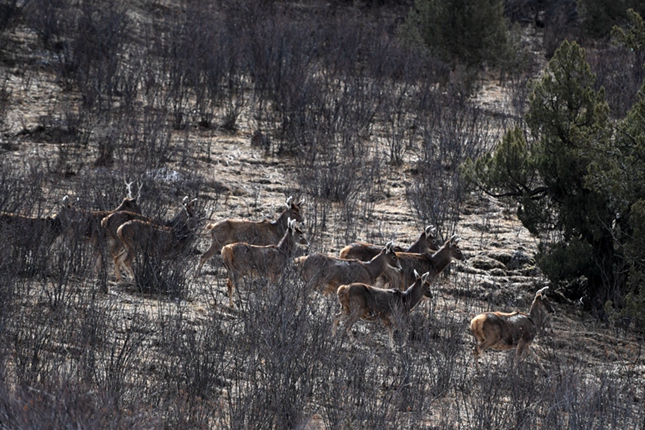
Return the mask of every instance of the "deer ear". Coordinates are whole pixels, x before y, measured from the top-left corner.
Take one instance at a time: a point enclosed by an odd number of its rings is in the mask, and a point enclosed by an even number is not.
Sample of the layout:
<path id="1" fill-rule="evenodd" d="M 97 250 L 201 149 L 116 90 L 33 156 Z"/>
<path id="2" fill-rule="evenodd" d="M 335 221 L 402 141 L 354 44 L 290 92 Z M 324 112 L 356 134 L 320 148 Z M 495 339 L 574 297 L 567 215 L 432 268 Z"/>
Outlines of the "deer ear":
<path id="1" fill-rule="evenodd" d="M 415 268 L 414 271 L 414 275 L 417 280 L 420 276 L 419 275 L 419 274 Z"/>
<path id="2" fill-rule="evenodd" d="M 433 237 L 436 233 L 436 228 L 432 225 L 428 225 L 427 227 L 426 225 L 425 231 L 426 235 L 433 235 Z"/>
<path id="3" fill-rule="evenodd" d="M 421 276 L 422 282 L 426 283 L 424 282 L 426 282 L 428 278 L 430 273 L 429 272 L 426 272 Z"/>
<path id="4" fill-rule="evenodd" d="M 127 191 L 127 198 L 131 199 L 133 198 L 132 193 L 132 185 L 134 182 L 135 181 L 128 182 L 126 181 L 125 183 Z"/>
<path id="5" fill-rule="evenodd" d="M 460 239 L 456 234 L 452 236 L 451 235 L 450 242 L 453 245 L 457 245 L 459 243 Z"/>
<path id="6" fill-rule="evenodd" d="M 536 292 L 536 297 L 541 296 L 543 296 L 545 292 L 550 288 L 548 286 L 541 289 Z"/>
<path id="7" fill-rule="evenodd" d="M 184 205 L 184 207 L 187 203 L 189 199 L 189 197 L 188 196 L 184 196 L 184 198 L 182 200 L 182 205 Z"/>
<path id="8" fill-rule="evenodd" d="M 385 248 L 386 248 L 386 252 L 392 252 L 392 249 L 394 245 L 392 241 L 388 242 L 387 241 Z"/>
<path id="9" fill-rule="evenodd" d="M 305 204 L 306 202 L 305 198 L 303 198 L 296 204 L 299 206 L 301 206 Z"/>
<path id="10" fill-rule="evenodd" d="M 293 196 L 289 196 L 286 201 L 286 205 L 289 209 L 291 207 L 293 199 Z"/>

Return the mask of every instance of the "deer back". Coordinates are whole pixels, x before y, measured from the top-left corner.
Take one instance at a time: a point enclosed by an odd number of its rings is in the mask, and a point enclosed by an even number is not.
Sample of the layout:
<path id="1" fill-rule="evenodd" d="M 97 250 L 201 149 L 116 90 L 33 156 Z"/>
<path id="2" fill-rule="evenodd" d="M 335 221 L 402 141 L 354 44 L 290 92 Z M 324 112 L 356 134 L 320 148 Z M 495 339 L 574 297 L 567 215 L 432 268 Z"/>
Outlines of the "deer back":
<path id="1" fill-rule="evenodd" d="M 214 244 L 218 245 L 217 250 L 227 244 L 239 242 L 244 242 L 255 245 L 274 245 L 279 243 L 287 229 L 288 220 L 291 219 L 301 223 L 304 220 L 300 209 L 303 202 L 293 203 L 291 196 L 287 201 L 287 207 L 281 214 L 277 220 L 273 221 L 266 220 L 256 221 L 233 219 L 227 219 L 214 223 L 208 225 L 207 228 L 210 232 Z"/>
<path id="2" fill-rule="evenodd" d="M 357 259 L 365 262 L 369 261 L 379 254 L 382 250 L 383 246 L 360 242 L 355 242 L 343 248 L 339 254 L 339 258 L 344 259 Z M 393 248 L 396 252 L 404 250 L 400 246 L 396 246 Z"/>

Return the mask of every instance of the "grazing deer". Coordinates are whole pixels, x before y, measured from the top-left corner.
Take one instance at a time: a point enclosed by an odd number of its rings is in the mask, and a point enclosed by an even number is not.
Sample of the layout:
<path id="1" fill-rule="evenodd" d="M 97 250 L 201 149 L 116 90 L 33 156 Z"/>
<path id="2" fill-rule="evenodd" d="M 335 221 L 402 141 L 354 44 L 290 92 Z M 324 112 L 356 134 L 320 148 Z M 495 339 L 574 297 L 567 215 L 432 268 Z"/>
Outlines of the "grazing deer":
<path id="1" fill-rule="evenodd" d="M 33 250 L 40 247 L 49 248 L 60 235 L 62 232 L 62 224 L 59 215 L 43 217 L 31 217 L 12 213 L 0 212 L 0 237 L 5 245 L 28 250 Z"/>
<path id="2" fill-rule="evenodd" d="M 337 291 L 338 299 L 342 310 L 336 315 L 333 324 L 332 334 L 335 335 L 340 321 L 344 318 L 345 333 L 349 333 L 354 323 L 361 319 L 372 321 L 379 319 L 383 322 L 388 331 L 390 348 L 394 349 L 393 328 L 400 328 L 398 322 L 406 320 L 408 315 L 424 296 L 432 298 L 430 287 L 431 283 L 428 279 L 431 273 L 425 273 L 420 276 L 415 272 L 415 282 L 403 292 L 397 289 L 381 289 L 361 283 L 355 283 L 340 286 Z"/>
<path id="3" fill-rule="evenodd" d="M 383 287 L 387 282 L 391 288 L 404 289 L 416 280 L 415 271 L 422 273 L 429 272 L 431 277 L 430 282 L 434 282 L 435 277 L 439 274 L 451 263 L 453 259 L 461 261 L 465 260 L 465 257 L 458 245 L 459 239 L 455 234 L 441 246 L 441 248 L 432 254 L 427 252 L 421 254 L 405 252 L 396 252 L 398 258 L 402 269 L 397 271 L 388 268 L 379 278 L 375 284 L 376 287 Z"/>
<path id="4" fill-rule="evenodd" d="M 68 231 L 72 231 L 74 235 L 80 235 L 86 239 L 91 245 L 94 250 L 94 254 L 96 258 L 96 269 L 98 274 L 104 266 L 103 262 L 104 254 L 102 250 L 106 240 L 105 230 L 101 226 L 102 219 L 114 212 L 121 211 L 128 211 L 138 213 L 142 212 L 137 202 L 139 195 L 132 197 L 131 190 L 131 183 L 127 184 L 128 192 L 128 196 L 122 200 L 121 204 L 115 209 L 110 211 L 102 210 L 89 210 L 74 207 L 69 201 L 69 196 L 63 197 L 63 205 L 59 214 L 64 228 Z"/>
<path id="5" fill-rule="evenodd" d="M 286 208 L 277 220 L 273 221 L 264 220 L 260 221 L 252 221 L 231 219 L 227 219 L 207 225 L 207 230 L 210 230 L 210 234 L 212 238 L 212 243 L 208 250 L 200 257 L 197 272 L 199 274 L 205 262 L 216 254 L 221 252 L 222 247 L 230 243 L 243 242 L 255 245 L 268 245 L 277 244 L 282 238 L 287 228 L 287 222 L 289 218 L 302 222 L 301 208 L 304 203 L 304 199 L 297 203 L 293 203 L 293 198 L 291 195 L 286 202 Z"/>
<path id="6" fill-rule="evenodd" d="M 182 202 L 182 207 L 173 218 L 160 224 L 154 219 L 136 212 L 124 211 L 115 211 L 101 220 L 101 225 L 105 232 L 108 251 L 112 257 L 114 262 L 117 282 L 121 282 L 121 259 L 125 251 L 122 243 L 117 234 L 117 231 L 120 226 L 131 220 L 138 220 L 169 227 L 185 222 L 186 207 L 189 197 L 185 196 Z"/>
<path id="7" fill-rule="evenodd" d="M 146 252 L 154 259 L 158 260 L 171 258 L 184 252 L 194 240 L 200 220 L 196 215 L 193 206 L 197 199 L 187 202 L 182 202 L 183 208 L 181 212 L 170 225 L 160 225 L 148 220 L 134 219 L 126 222 L 117 228 L 117 235 L 123 246 L 123 250 L 119 255 L 117 265 L 123 264 L 132 279 L 136 279 L 132 265 L 137 252 Z"/>
<path id="8" fill-rule="evenodd" d="M 340 285 L 349 284 L 356 282 L 372 285 L 388 266 L 397 270 L 401 269 L 398 258 L 393 250 L 393 242 L 388 242 L 378 255 L 368 262 L 364 262 L 356 259 L 346 260 L 333 257 L 320 253 L 315 253 L 308 256 L 298 257 L 295 261 L 301 270 L 301 275 L 307 284 L 307 291 L 316 290 L 321 291 L 325 294 L 333 294 Z"/>
<path id="9" fill-rule="evenodd" d="M 362 261 L 369 261 L 382 250 L 381 246 L 360 242 L 356 242 L 344 247 L 340 252 L 339 257 L 343 259 L 358 259 Z M 429 249 L 435 251 L 439 248 L 436 243 L 436 228 L 431 225 L 425 228 L 416 242 L 406 249 L 396 246 L 394 249 L 395 252 L 401 252 L 420 253 L 425 252 Z"/>
<path id="10" fill-rule="evenodd" d="M 511 313 L 497 312 L 488 312 L 480 314 L 471 320 L 470 329 L 476 340 L 476 344 L 473 351 L 478 368 L 478 357 L 488 349 L 503 350 L 516 349 L 516 360 L 519 360 L 525 351 L 529 351 L 536 359 L 541 368 L 543 368 L 538 356 L 529 347 L 538 333 L 544 326 L 550 314 L 555 313 L 545 294 L 548 286 L 537 291 L 528 314 L 517 311 Z"/>
<path id="11" fill-rule="evenodd" d="M 268 279 L 273 283 L 277 283 L 288 264 L 292 261 L 293 255 L 297 248 L 298 244 L 307 245 L 308 243 L 302 232 L 296 225 L 296 220 L 289 219 L 287 230 L 278 244 L 261 246 L 240 242 L 226 245 L 222 248 L 221 253 L 224 264 L 229 274 L 227 284 L 230 307 L 234 306 L 232 295 L 240 276 L 246 276 L 253 279 L 263 278 Z"/>

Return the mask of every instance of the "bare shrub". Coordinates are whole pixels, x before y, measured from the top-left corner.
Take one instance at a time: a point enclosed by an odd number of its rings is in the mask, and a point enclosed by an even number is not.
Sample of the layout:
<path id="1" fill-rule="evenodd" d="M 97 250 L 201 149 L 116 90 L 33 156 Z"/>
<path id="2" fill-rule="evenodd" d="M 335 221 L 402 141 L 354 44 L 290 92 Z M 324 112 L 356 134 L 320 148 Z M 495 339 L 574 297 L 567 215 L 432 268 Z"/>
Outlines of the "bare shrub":
<path id="1" fill-rule="evenodd" d="M 406 189 L 408 199 L 420 219 L 437 227 L 440 233 L 454 231 L 458 221 L 463 198 L 459 167 L 466 159 L 476 157 L 489 147 L 496 136 L 492 132 L 491 121 L 480 109 L 469 104 L 461 102 L 461 92 L 456 93 L 446 93 L 444 100 L 439 99 L 427 104 L 428 117 L 420 124 L 423 132 L 422 146 L 416 170 L 419 174 Z"/>
<path id="2" fill-rule="evenodd" d="M 637 99 L 638 92 L 645 77 L 645 70 L 643 66 L 645 59 L 645 53 L 632 51 L 625 47 L 619 46 L 607 46 L 603 44 L 593 49 L 586 49 L 586 58 L 592 70 L 596 75 L 596 81 L 595 90 L 604 87 L 611 114 L 616 118 L 623 118 Z"/>

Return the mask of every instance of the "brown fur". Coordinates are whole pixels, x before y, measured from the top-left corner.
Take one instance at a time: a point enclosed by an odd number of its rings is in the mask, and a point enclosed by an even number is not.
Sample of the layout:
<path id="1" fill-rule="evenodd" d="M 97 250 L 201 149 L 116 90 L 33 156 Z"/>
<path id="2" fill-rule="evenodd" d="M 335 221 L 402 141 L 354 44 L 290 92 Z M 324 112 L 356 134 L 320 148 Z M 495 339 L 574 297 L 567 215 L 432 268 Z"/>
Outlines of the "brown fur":
<path id="1" fill-rule="evenodd" d="M 388 268 L 377 281 L 375 286 L 382 287 L 387 283 L 392 288 L 397 288 L 403 290 L 413 283 L 416 279 L 415 272 L 422 273 L 430 273 L 430 282 L 434 282 L 434 279 L 450 264 L 453 259 L 461 261 L 465 260 L 463 253 L 458 245 L 459 238 L 454 236 L 444 243 L 440 249 L 433 253 L 425 253 L 421 254 L 405 252 L 397 253 L 402 269 L 401 271 L 396 271 Z"/>
<path id="2" fill-rule="evenodd" d="M 101 226 L 102 219 L 114 212 L 121 211 L 141 212 L 140 208 L 137 203 L 137 198 L 128 197 L 124 198 L 119 206 L 113 210 L 109 211 L 103 210 L 91 210 L 73 207 L 67 196 L 63 200 L 63 206 L 59 214 L 64 229 L 74 235 L 80 235 L 92 245 L 96 259 L 96 267 L 97 273 L 105 266 L 103 261 L 104 257 L 103 247 L 106 242 L 106 235 L 105 231 Z"/>
<path id="3" fill-rule="evenodd" d="M 410 312 L 424 296 L 431 297 L 429 277 L 430 273 L 425 273 L 421 276 L 417 275 L 414 283 L 404 292 L 394 289 L 382 289 L 359 283 L 354 283 L 340 286 L 337 291 L 338 299 L 342 309 L 335 317 L 332 332 L 335 336 L 340 320 L 344 318 L 344 326 L 347 334 L 354 323 L 360 319 L 369 320 L 380 319 L 388 330 L 390 348 L 394 347 L 393 334 L 393 328 L 400 329 L 398 321 L 404 321 Z"/>
<path id="4" fill-rule="evenodd" d="M 369 261 L 382 250 L 382 246 L 375 245 L 361 242 L 357 242 L 346 246 L 339 252 L 339 258 L 344 259 L 357 259 L 363 261 Z M 435 235 L 436 229 L 432 226 L 427 226 L 415 243 L 406 249 L 399 246 L 394 247 L 394 252 L 403 252 L 420 253 L 429 250 L 435 251 L 439 248 L 436 243 L 436 239 Z"/>
<path id="5" fill-rule="evenodd" d="M 173 218 L 163 223 L 159 223 L 153 219 L 140 213 L 123 210 L 114 212 L 105 217 L 101 221 L 101 226 L 105 232 L 108 252 L 112 256 L 115 268 L 115 274 L 117 282 L 121 282 L 122 255 L 125 251 L 122 243 L 117 234 L 117 231 L 120 226 L 131 220 L 137 220 L 168 227 L 185 222 L 186 208 L 188 197 L 185 197 L 182 203 L 182 207 Z M 188 205 L 188 210 L 193 211 L 192 205 Z M 194 212 L 189 216 L 195 216 Z"/>
<path id="6" fill-rule="evenodd" d="M 296 259 L 296 263 L 300 268 L 302 277 L 307 284 L 308 291 L 315 290 L 321 291 L 325 294 L 334 294 L 340 285 L 358 282 L 372 285 L 388 266 L 400 269 L 400 265 L 392 244 L 388 243 L 377 256 L 368 262 L 357 260 L 345 260 L 318 253 Z"/>
<path id="7" fill-rule="evenodd" d="M 1 212 L 0 215 L 0 236 L 5 244 L 11 246 L 19 248 L 32 250 L 41 247 L 49 248 L 62 232 L 62 226 L 60 218 L 56 215 L 42 218 L 38 217 L 30 217 L 18 214 Z"/>
<path id="8" fill-rule="evenodd" d="M 123 246 L 124 250 L 119 256 L 118 264 L 123 264 L 130 276 L 135 279 L 134 271 L 132 265 L 134 258 L 138 252 L 148 252 L 156 259 L 166 259 L 180 254 L 185 251 L 195 238 L 196 230 L 200 220 L 195 215 L 193 207 L 196 198 L 184 206 L 181 214 L 173 225 L 160 225 L 147 220 L 135 219 L 127 222 L 118 227 L 117 235 Z"/>
<path id="9" fill-rule="evenodd" d="M 291 261 L 298 244 L 306 245 L 307 243 L 302 231 L 295 224 L 296 220 L 289 220 L 290 225 L 278 245 L 268 245 L 262 246 L 254 245 L 243 242 L 225 245 L 222 249 L 221 253 L 224 264 L 228 270 L 229 275 L 227 283 L 230 307 L 234 306 L 232 295 L 240 276 L 246 276 L 252 279 L 264 278 L 274 283 L 278 281 L 285 269 Z"/>
<path id="10" fill-rule="evenodd" d="M 538 362 L 542 366 L 537 357 L 529 347 L 546 322 L 549 315 L 555 312 L 544 294 L 548 286 L 537 292 L 528 314 L 516 311 L 511 313 L 497 312 L 488 312 L 478 315 L 471 320 L 470 329 L 476 340 L 476 344 L 473 351 L 476 361 L 482 353 L 488 349 L 503 350 L 516 349 L 516 359 L 520 359 L 524 352 L 528 351 L 535 356 Z"/>
<path id="11" fill-rule="evenodd" d="M 201 273 L 202 265 L 216 254 L 221 252 L 222 247 L 230 243 L 243 242 L 255 245 L 276 245 L 282 238 L 287 228 L 287 220 L 290 218 L 302 223 L 301 207 L 304 203 L 304 200 L 297 203 L 292 202 L 292 196 L 286 201 L 287 207 L 276 221 L 261 220 L 263 221 L 253 221 L 228 219 L 207 225 L 207 230 L 209 230 L 212 240 L 211 246 L 200 258 L 197 272 Z"/>

